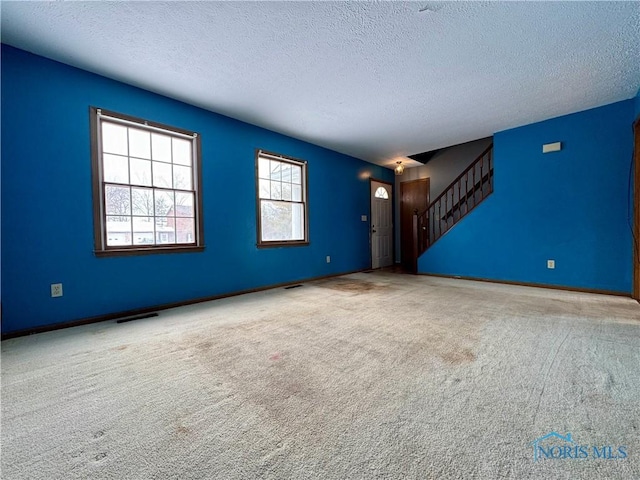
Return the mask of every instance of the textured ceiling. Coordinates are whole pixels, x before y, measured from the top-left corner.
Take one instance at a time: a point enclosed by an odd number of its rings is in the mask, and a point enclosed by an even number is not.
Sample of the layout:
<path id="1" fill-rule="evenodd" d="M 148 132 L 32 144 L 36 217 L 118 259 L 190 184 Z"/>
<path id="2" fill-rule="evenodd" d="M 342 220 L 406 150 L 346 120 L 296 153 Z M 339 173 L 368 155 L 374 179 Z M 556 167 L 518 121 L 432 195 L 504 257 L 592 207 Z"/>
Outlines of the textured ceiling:
<path id="1" fill-rule="evenodd" d="M 122 2 L 1 2 L 1 41 L 23 49 L 366 160 L 388 166 L 404 156 L 489 136 L 497 131 L 633 97 L 640 86 L 640 2 Z"/>

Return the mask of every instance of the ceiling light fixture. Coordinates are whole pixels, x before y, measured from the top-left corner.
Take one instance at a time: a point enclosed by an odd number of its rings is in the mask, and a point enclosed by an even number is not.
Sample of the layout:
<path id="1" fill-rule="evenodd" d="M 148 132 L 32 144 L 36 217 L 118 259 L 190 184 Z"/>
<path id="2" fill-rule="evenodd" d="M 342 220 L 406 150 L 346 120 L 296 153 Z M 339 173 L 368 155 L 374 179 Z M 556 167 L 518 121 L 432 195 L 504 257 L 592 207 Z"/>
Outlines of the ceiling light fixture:
<path id="1" fill-rule="evenodd" d="M 405 167 L 406 166 L 402 165 L 402 161 L 396 161 L 397 165 L 394 170 L 395 171 L 395 175 L 399 175 L 398 176 L 403 174 Z"/>

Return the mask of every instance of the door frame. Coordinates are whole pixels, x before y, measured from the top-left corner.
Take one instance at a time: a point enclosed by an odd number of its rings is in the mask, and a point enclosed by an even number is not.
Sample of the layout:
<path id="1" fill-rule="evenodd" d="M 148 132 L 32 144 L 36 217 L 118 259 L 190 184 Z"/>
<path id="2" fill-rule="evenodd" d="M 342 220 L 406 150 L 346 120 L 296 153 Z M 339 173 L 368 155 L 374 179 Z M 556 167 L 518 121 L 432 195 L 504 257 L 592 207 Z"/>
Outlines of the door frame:
<path id="1" fill-rule="evenodd" d="M 400 262 L 406 270 L 406 263 L 410 263 L 407 261 L 405 264 L 405 255 L 409 255 L 408 260 L 410 256 L 412 268 L 412 273 L 417 273 L 417 258 L 413 258 L 413 247 L 411 252 L 405 252 L 403 248 L 406 244 L 407 239 L 403 238 L 403 229 L 402 221 L 403 217 L 402 212 L 405 186 L 413 184 L 422 183 L 426 183 L 426 201 L 427 207 L 430 203 L 430 177 L 426 177 L 407 181 L 405 182 L 400 182 L 400 194 L 399 198 L 400 212 Z M 411 224 L 411 230 L 413 230 L 413 215 L 412 213 Z M 411 240 L 413 243 L 413 235 L 411 235 Z"/>
<path id="2" fill-rule="evenodd" d="M 635 121 L 633 125 L 634 139 L 634 145 L 633 162 L 634 166 L 633 173 L 633 226 L 632 247 L 633 259 L 632 270 L 633 274 L 632 297 L 640 302 L 640 209 L 640 115 Z"/>
<path id="3" fill-rule="evenodd" d="M 392 239 L 395 243 L 395 235 L 396 229 L 394 201 L 394 187 L 393 183 L 373 177 L 369 177 L 369 213 L 368 217 L 369 245 L 370 254 L 369 257 L 369 269 L 373 269 L 373 258 L 372 229 L 371 225 L 372 219 L 371 217 L 373 208 L 372 203 L 372 183 L 375 182 L 384 184 L 389 186 L 390 190 L 390 200 L 392 220 Z M 392 248 L 392 266 L 394 265 L 396 260 L 395 249 L 395 244 Z"/>

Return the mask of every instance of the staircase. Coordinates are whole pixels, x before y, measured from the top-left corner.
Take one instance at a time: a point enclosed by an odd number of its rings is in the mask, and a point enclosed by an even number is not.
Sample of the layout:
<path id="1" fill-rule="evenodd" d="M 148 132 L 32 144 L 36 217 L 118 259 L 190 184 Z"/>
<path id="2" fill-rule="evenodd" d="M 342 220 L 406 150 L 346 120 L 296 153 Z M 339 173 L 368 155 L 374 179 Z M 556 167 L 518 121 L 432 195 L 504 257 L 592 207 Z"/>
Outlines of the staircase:
<path id="1" fill-rule="evenodd" d="M 493 143 L 483 152 L 422 212 L 416 211 L 413 218 L 413 232 L 414 258 L 415 260 L 465 216 L 493 192 Z"/>

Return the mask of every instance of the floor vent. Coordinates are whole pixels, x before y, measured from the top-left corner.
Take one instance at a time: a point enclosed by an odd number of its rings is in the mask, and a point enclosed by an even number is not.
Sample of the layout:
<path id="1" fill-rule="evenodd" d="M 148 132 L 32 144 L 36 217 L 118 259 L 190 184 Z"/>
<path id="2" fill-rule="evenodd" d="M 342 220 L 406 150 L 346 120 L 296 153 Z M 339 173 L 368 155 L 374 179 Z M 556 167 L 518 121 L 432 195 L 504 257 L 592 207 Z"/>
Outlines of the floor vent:
<path id="1" fill-rule="evenodd" d="M 291 285 L 283 288 L 286 289 L 291 289 L 300 287 L 304 286 L 302 284 L 299 284 L 295 285 Z"/>

